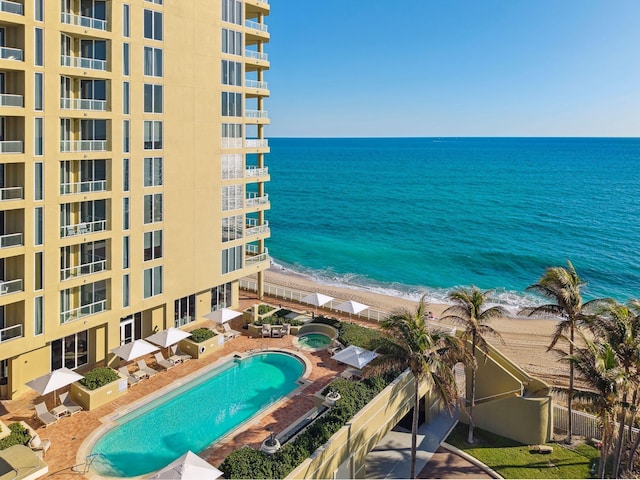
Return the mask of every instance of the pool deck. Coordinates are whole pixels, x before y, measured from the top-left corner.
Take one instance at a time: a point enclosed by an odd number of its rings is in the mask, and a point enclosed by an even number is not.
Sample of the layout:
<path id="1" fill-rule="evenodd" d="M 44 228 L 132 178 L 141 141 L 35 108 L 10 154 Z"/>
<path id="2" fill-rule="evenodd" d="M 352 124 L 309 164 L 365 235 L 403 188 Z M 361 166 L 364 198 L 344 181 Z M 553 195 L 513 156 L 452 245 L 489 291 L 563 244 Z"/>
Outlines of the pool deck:
<path id="1" fill-rule="evenodd" d="M 7 424 L 23 420 L 37 431 L 42 438 L 50 439 L 52 444 L 44 459 L 49 467 L 49 475 L 59 479 L 84 478 L 71 468 L 77 464 L 76 455 L 81 445 L 92 432 L 104 425 L 102 418 L 113 415 L 159 390 L 214 363 L 235 352 L 244 352 L 274 348 L 295 350 L 291 335 L 280 338 L 250 338 L 242 328 L 242 319 L 233 320 L 231 327 L 241 332 L 241 336 L 226 342 L 220 350 L 202 359 L 194 359 L 145 380 L 130 388 L 127 394 L 119 399 L 90 412 L 84 411 L 70 417 L 64 417 L 46 429 L 35 416 L 33 404 L 44 399 L 35 392 L 26 394 L 15 400 L 0 401 L 0 420 Z M 229 435 L 220 443 L 200 453 L 202 457 L 214 466 L 218 466 L 229 453 L 245 444 L 258 449 L 271 430 L 277 434 L 289 426 L 314 406 L 313 396 L 347 368 L 331 358 L 327 350 L 312 352 L 301 350 L 297 354 L 303 355 L 313 367 L 308 378 L 311 383 L 298 394 L 281 402 L 274 408 Z M 259 302 L 250 293 L 241 291 L 240 310 Z M 49 408 L 53 407 L 53 398 L 51 393 L 44 397 Z M 287 301 L 264 299 L 267 303 L 288 305 Z M 153 367 L 156 363 L 151 355 L 146 358 L 147 364 Z M 300 304 L 289 304 L 300 311 Z M 197 327 L 205 325 L 200 322 Z"/>

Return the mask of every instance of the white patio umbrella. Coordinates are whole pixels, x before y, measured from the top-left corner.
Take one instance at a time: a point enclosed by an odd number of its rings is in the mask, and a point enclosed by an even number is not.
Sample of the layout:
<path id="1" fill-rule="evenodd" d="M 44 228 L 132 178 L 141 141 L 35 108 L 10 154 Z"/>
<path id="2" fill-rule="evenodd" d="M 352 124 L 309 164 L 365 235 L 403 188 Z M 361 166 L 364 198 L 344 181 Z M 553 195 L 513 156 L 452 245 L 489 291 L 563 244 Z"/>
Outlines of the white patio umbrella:
<path id="1" fill-rule="evenodd" d="M 329 302 L 335 298 L 319 293 L 313 293 L 301 298 L 301 302 L 305 303 L 310 304 L 316 307 L 316 314 L 317 312 L 317 307 L 321 307 Z"/>
<path id="2" fill-rule="evenodd" d="M 357 302 L 350 300 L 342 303 L 335 307 L 338 310 L 346 312 L 351 316 L 351 314 L 357 314 L 369 308 L 369 306 Z"/>
<path id="3" fill-rule="evenodd" d="M 28 382 L 25 384 L 40 394 L 45 395 L 51 392 L 54 392 L 54 407 L 57 402 L 56 396 L 57 394 L 57 390 L 85 377 L 65 367 L 63 367 Z"/>
<path id="4" fill-rule="evenodd" d="M 125 360 L 130 361 L 158 350 L 160 349 L 156 346 L 144 340 L 139 339 L 116 348 L 110 351 Z"/>
<path id="5" fill-rule="evenodd" d="M 334 354 L 331 358 L 340 362 L 356 368 L 361 369 L 379 355 L 375 352 L 353 345 L 351 345 L 346 348 Z"/>
<path id="6" fill-rule="evenodd" d="M 223 324 L 237 317 L 242 315 L 242 313 L 228 308 L 224 308 L 222 309 L 216 310 L 202 316 L 207 319 L 215 321 L 220 324 Z"/>
<path id="7" fill-rule="evenodd" d="M 151 335 L 145 339 L 150 342 L 161 347 L 167 348 L 192 335 L 190 332 L 186 332 L 182 330 L 172 327 L 169 328 Z"/>
<path id="8" fill-rule="evenodd" d="M 189 450 L 186 454 L 180 457 L 173 462 L 149 478 L 154 479 L 164 479 L 171 480 L 175 479 L 190 480 L 214 480 L 222 476 L 222 472 L 208 463 Z"/>

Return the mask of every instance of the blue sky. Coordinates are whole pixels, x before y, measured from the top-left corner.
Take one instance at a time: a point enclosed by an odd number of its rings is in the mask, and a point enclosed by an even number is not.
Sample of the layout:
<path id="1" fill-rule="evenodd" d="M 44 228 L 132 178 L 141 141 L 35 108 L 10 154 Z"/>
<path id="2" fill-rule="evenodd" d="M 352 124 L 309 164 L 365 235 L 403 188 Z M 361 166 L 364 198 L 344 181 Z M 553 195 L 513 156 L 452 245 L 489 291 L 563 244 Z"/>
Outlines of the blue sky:
<path id="1" fill-rule="evenodd" d="M 401 2 L 350 0 L 270 0 L 271 13 L 267 19 L 272 40 L 266 47 L 272 68 L 265 75 L 272 93 L 266 104 L 271 118 L 268 137 L 399 136 L 640 136 L 640 0 L 406 0 Z"/>

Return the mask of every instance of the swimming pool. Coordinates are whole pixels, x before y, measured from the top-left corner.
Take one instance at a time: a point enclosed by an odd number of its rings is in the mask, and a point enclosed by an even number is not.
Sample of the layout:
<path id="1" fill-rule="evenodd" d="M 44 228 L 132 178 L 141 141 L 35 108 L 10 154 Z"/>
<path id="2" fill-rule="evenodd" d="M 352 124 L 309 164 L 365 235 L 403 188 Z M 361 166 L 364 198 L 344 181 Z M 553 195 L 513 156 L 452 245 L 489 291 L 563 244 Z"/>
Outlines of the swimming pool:
<path id="1" fill-rule="evenodd" d="M 326 348 L 331 342 L 330 338 L 324 334 L 320 333 L 310 333 L 303 335 L 299 336 L 297 340 L 299 347 L 303 349 L 308 349 L 312 350 Z"/>
<path id="2" fill-rule="evenodd" d="M 326 324 L 311 322 L 300 327 L 297 336 L 294 336 L 292 340 L 293 344 L 298 348 L 310 351 L 316 351 L 324 349 L 334 340 L 338 337 L 338 333 L 336 329 Z"/>
<path id="3" fill-rule="evenodd" d="M 257 413 L 294 390 L 299 386 L 297 382 L 305 371 L 305 366 L 300 360 L 289 354 L 271 352 L 258 354 L 242 359 L 234 359 L 157 399 L 119 418 L 116 427 L 106 432 L 93 446 L 90 454 L 98 454 L 92 464 L 97 473 L 104 476 L 129 477 L 143 475 L 162 468 L 189 450 L 199 452 Z"/>

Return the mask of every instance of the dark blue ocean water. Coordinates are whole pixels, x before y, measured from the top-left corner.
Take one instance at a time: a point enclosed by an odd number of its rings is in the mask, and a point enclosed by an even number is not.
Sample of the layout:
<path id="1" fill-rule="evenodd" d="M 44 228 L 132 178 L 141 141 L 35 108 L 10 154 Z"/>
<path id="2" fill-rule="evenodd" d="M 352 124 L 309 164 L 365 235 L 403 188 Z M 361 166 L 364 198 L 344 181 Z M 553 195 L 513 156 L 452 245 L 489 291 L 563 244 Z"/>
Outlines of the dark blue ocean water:
<path id="1" fill-rule="evenodd" d="M 325 283 L 355 286 L 415 298 L 427 291 L 431 301 L 442 301 L 453 287 L 473 285 L 496 290 L 496 302 L 515 307 L 532 302 L 524 288 L 538 280 L 548 266 L 563 265 L 568 257 L 588 284 L 586 298 L 610 296 L 622 301 L 640 297 L 640 139 L 526 138 L 414 138 L 298 139 L 272 138 L 268 164 L 272 180 L 268 186 L 271 202 L 269 217 L 272 235 L 267 245 L 275 263 Z"/>

